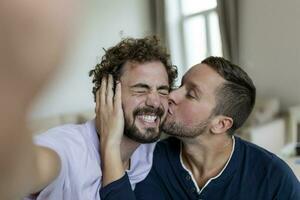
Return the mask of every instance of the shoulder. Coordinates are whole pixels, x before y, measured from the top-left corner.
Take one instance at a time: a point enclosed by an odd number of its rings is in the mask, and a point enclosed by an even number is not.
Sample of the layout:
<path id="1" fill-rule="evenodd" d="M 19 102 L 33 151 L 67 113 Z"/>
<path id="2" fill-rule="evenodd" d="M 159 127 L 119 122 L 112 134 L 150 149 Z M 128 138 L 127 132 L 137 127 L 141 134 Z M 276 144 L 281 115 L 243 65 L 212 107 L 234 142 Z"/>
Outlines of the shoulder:
<path id="1" fill-rule="evenodd" d="M 39 134 L 33 139 L 37 142 L 47 140 L 59 142 L 61 143 L 66 142 L 75 142 L 82 139 L 87 136 L 88 128 L 87 123 L 85 124 L 67 124 L 60 126 L 52 128 L 43 133 Z"/>
<path id="2" fill-rule="evenodd" d="M 277 160 L 278 158 L 276 155 L 261 147 L 257 145 L 250 142 L 244 140 L 238 137 L 235 137 L 236 144 L 238 153 L 244 155 L 247 160 L 256 160 L 256 162 L 259 161 L 265 164 L 270 165 L 273 160 Z"/>
<path id="3" fill-rule="evenodd" d="M 239 153 L 244 156 L 243 161 L 244 164 L 247 163 L 249 171 L 255 172 L 256 171 L 260 173 L 251 173 L 255 176 L 260 174 L 264 176 L 267 176 L 268 180 L 272 180 L 281 179 L 276 181 L 279 182 L 286 178 L 289 179 L 294 179 L 296 178 L 294 174 L 290 168 L 283 160 L 273 153 L 269 152 L 269 151 L 250 142 L 245 141 L 237 137 L 236 136 L 236 140 L 240 147 L 238 151 L 240 151 Z M 276 176 L 273 175 L 276 174 Z"/>
<path id="4" fill-rule="evenodd" d="M 65 136 L 67 137 L 71 135 L 75 135 L 79 133 L 80 132 L 84 131 L 86 128 L 86 123 L 82 124 L 65 124 L 60 126 L 54 127 L 36 136 L 39 138 L 40 137 L 53 137 L 59 135 L 63 137 Z"/>
<path id="5" fill-rule="evenodd" d="M 90 140 L 91 142 L 90 135 L 90 130 L 88 123 L 84 123 L 86 124 L 68 124 L 60 126 L 50 129 L 42 134 L 38 135 L 34 138 L 34 142 L 36 145 L 46 147 L 51 149 L 58 153 L 61 157 L 65 154 L 80 152 L 78 153 L 83 152 L 84 149 L 88 148 L 89 144 Z"/>

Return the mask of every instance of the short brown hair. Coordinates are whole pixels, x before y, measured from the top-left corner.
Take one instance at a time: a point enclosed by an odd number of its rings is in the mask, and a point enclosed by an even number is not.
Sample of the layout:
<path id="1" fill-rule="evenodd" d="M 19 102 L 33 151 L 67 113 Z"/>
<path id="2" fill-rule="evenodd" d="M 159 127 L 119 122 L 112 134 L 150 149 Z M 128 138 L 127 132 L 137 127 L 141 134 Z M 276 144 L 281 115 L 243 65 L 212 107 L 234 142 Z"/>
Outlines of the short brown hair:
<path id="1" fill-rule="evenodd" d="M 224 115 L 233 118 L 233 125 L 228 131 L 229 134 L 232 135 L 236 129 L 242 126 L 250 114 L 253 108 L 255 103 L 256 93 L 256 89 L 251 79 L 248 75 L 243 69 L 227 60 L 221 57 L 213 57 L 211 56 L 200 62 L 207 65 L 213 69 L 222 77 L 226 80 L 224 84 L 219 87 L 216 91 L 216 105 L 213 111 L 212 115 Z"/>
<path id="2" fill-rule="evenodd" d="M 96 92 L 100 86 L 102 78 L 110 73 L 113 76 L 114 80 L 119 80 L 121 73 L 121 69 L 124 64 L 128 61 L 143 63 L 153 61 L 158 61 L 162 62 L 166 69 L 168 76 L 168 80 L 171 90 L 173 87 L 178 74 L 176 65 L 172 65 L 170 60 L 170 56 L 166 49 L 160 43 L 159 39 L 155 36 L 149 36 L 141 39 L 125 38 L 119 43 L 115 46 L 110 48 L 106 51 L 104 48 L 105 54 L 102 58 L 100 63 L 96 65 L 94 69 L 89 72 L 89 76 L 92 76 L 93 78 L 92 82 L 94 83 L 93 90 L 94 97 L 95 99 Z"/>

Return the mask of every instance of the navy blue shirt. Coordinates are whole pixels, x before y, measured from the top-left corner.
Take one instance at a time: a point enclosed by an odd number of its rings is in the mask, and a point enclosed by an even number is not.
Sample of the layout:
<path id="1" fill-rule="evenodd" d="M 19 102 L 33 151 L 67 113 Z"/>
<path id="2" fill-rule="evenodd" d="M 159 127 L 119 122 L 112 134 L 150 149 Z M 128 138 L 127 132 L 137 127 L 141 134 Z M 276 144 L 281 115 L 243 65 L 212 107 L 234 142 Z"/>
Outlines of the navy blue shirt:
<path id="1" fill-rule="evenodd" d="M 180 160 L 180 141 L 175 138 L 171 137 L 158 143 L 154 152 L 153 165 L 151 170 L 145 180 L 137 184 L 134 193 L 131 189 L 127 174 L 120 179 L 108 185 L 100 190 L 101 199 L 109 200 L 116 199 L 125 199 L 164 200 L 172 199 L 177 200 L 193 199 L 198 200 L 202 199 L 205 200 L 231 200 L 235 199 L 248 200 L 256 200 L 260 199 L 265 200 L 273 199 L 284 200 L 300 200 L 300 183 L 286 163 L 273 154 L 251 143 L 245 141 L 235 136 L 235 147 L 231 159 L 221 175 L 209 182 L 204 188 L 200 188 L 201 192 L 198 193 L 195 185 L 190 175 L 183 167 Z"/>

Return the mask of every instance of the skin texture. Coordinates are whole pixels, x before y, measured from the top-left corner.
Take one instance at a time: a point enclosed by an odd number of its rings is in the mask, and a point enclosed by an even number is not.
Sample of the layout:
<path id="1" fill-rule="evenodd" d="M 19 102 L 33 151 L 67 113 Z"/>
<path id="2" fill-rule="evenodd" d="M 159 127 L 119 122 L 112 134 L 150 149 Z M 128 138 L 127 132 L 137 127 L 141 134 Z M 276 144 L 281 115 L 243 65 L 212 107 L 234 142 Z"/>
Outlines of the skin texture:
<path id="1" fill-rule="evenodd" d="M 168 101 L 167 96 L 169 92 L 168 77 L 166 72 L 162 63 L 157 61 L 142 64 L 134 63 L 125 63 L 123 70 L 124 70 L 120 80 L 122 84 L 122 103 L 124 111 L 125 116 L 125 120 L 128 125 L 134 124 L 136 127 L 138 132 L 136 137 L 142 139 L 136 142 L 141 142 L 145 143 L 149 140 L 152 141 L 151 138 L 157 139 L 160 135 L 159 128 L 166 116 L 166 112 L 168 107 Z M 147 123 L 140 117 L 145 111 L 147 115 L 158 116 L 154 123 Z M 141 109 L 142 113 L 135 116 L 133 113 L 137 109 Z M 146 131 L 151 128 L 154 131 Z M 127 135 L 131 133 L 127 133 Z"/>
<path id="2" fill-rule="evenodd" d="M 224 81 L 222 77 L 217 74 L 214 70 L 207 66 L 203 65 L 196 65 L 189 70 L 184 76 L 182 80 L 181 86 L 177 89 L 171 92 L 169 96 L 170 102 L 168 116 L 164 125 L 164 129 L 168 134 L 176 136 L 189 137 L 196 137 L 200 133 L 201 133 L 200 129 L 204 126 L 208 126 L 212 111 L 216 105 L 215 98 L 215 91 Z M 172 130 L 170 126 L 174 125 L 183 132 L 181 133 L 176 131 L 176 129 Z"/>
<path id="3" fill-rule="evenodd" d="M 0 5 L 0 41 L 1 45 L 0 50 L 0 108 L 1 112 L 0 123 L 0 199 L 16 199 L 29 193 L 41 189 L 45 184 L 47 179 L 52 181 L 59 170 L 59 163 L 56 154 L 45 149 L 34 147 L 30 133 L 27 127 L 26 119 L 32 103 L 56 70 L 60 61 L 64 54 L 67 43 L 74 25 L 74 18 L 77 12 L 78 1 L 74 0 L 58 1 L 60 0 L 48 0 L 44 1 L 28 0 L 23 1 L 11 0 L 1 0 Z M 48 166 L 53 166 L 50 170 Z"/>
<path id="4" fill-rule="evenodd" d="M 229 158 L 232 148 L 232 139 L 228 136 L 227 131 L 232 125 L 232 119 L 226 116 L 216 116 L 213 114 L 213 110 L 216 105 L 216 94 L 217 90 L 225 81 L 220 75 L 207 65 L 203 64 L 198 64 L 190 69 L 185 75 L 182 80 L 182 84 L 179 89 L 171 92 L 169 96 L 170 102 L 168 116 L 163 128 L 168 134 L 178 137 L 182 142 L 182 159 L 185 166 L 192 172 L 195 179 L 199 186 L 200 187 L 204 186 L 207 181 L 212 177 L 216 176 L 222 169 Z"/>
<path id="5" fill-rule="evenodd" d="M 199 186 L 203 186 L 209 178 L 215 176 L 221 171 L 228 159 L 232 150 L 232 139 L 228 135 L 226 131 L 232 126 L 232 119 L 225 116 L 214 116 L 212 112 L 216 104 L 215 97 L 217 89 L 226 81 L 208 66 L 204 64 L 200 64 L 193 67 L 185 74 L 180 87 L 169 94 L 169 108 L 167 118 L 163 129 L 169 133 L 181 139 L 183 145 L 182 154 L 182 159 L 184 164 L 193 174 Z M 103 160 L 106 164 L 103 176 L 108 176 L 113 177 L 106 184 L 120 178 L 124 173 L 121 168 L 120 153 L 112 153 L 117 147 L 116 145 L 120 144 L 119 138 L 111 135 L 121 135 L 120 128 L 118 132 L 113 130 L 109 132 L 111 141 L 107 140 L 106 143 L 114 143 L 111 146 L 107 145 L 105 149 L 106 152 L 112 152 Z M 112 166 L 117 167 L 121 169 L 117 172 L 112 169 Z M 117 121 L 117 114 L 109 121 Z"/>
<path id="6" fill-rule="evenodd" d="M 127 62 L 123 67 L 123 71 L 120 82 L 117 86 L 115 94 L 112 92 L 113 82 L 111 75 L 106 80 L 102 80 L 102 84 L 97 96 L 97 121 L 97 126 L 100 137 L 100 146 L 102 162 L 102 174 L 103 172 L 102 187 L 120 178 L 124 175 L 124 170 L 128 168 L 130 158 L 133 153 L 140 144 L 140 141 L 135 141 L 123 135 L 126 121 L 130 124 L 134 124 L 138 130 L 137 134 L 147 142 L 149 138 L 157 138 L 160 133 L 159 129 L 160 125 L 164 120 L 168 106 L 168 101 L 167 97 L 169 89 L 167 72 L 161 62 L 154 61 L 145 63 L 137 63 Z M 146 121 L 140 116 L 133 115 L 135 109 L 143 107 L 155 109 L 161 108 L 165 112 L 153 122 Z M 155 113 L 147 112 L 142 115 L 152 115 Z M 155 131 L 146 132 L 150 128 Z"/>

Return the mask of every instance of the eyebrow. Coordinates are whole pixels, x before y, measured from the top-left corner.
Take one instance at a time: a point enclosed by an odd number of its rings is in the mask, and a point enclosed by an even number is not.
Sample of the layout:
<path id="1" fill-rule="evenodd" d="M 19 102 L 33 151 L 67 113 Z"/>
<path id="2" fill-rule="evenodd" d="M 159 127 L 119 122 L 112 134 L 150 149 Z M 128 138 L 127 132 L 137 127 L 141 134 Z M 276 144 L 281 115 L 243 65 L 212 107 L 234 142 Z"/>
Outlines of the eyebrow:
<path id="1" fill-rule="evenodd" d="M 169 92 L 170 88 L 170 87 L 166 85 L 161 85 L 163 86 L 158 87 L 158 90 L 168 90 Z"/>
<path id="2" fill-rule="evenodd" d="M 141 83 L 136 84 L 129 87 L 131 88 L 140 88 L 151 89 L 149 85 Z M 165 85 L 161 85 L 163 86 L 160 86 L 156 89 L 161 90 L 169 90 L 169 86 Z"/>

